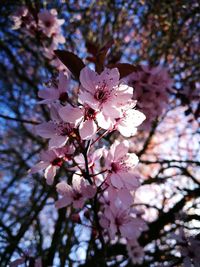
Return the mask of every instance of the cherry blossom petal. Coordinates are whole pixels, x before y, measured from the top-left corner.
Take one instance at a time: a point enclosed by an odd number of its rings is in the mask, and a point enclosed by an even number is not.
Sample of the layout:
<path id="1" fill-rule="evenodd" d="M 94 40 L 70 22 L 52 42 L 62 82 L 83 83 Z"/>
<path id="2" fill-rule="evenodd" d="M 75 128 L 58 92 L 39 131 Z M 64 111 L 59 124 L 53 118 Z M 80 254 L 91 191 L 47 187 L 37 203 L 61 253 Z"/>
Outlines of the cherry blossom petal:
<path id="1" fill-rule="evenodd" d="M 64 24 L 65 23 L 65 19 L 57 19 L 58 26 L 59 24 L 60 26 Z"/>
<path id="2" fill-rule="evenodd" d="M 76 163 L 82 166 L 85 166 L 85 162 L 84 157 L 82 154 L 80 154 L 76 156 L 75 155 L 74 159 Z"/>
<path id="3" fill-rule="evenodd" d="M 116 107 L 112 106 L 112 103 L 110 102 L 108 102 L 104 104 L 102 108 L 102 112 L 105 113 L 103 114 L 111 118 L 119 118 L 121 113 L 120 110 L 119 111 Z"/>
<path id="4" fill-rule="evenodd" d="M 138 164 L 139 160 L 138 156 L 136 154 L 132 153 L 128 153 L 128 161 L 127 165 L 128 165 L 133 168 L 134 167 Z"/>
<path id="5" fill-rule="evenodd" d="M 100 159 L 101 158 L 103 154 L 104 148 L 100 148 L 96 150 L 95 150 L 93 154 L 92 155 L 92 162 L 93 162 Z"/>
<path id="6" fill-rule="evenodd" d="M 129 144 L 127 140 L 124 140 L 124 141 L 120 143 L 117 141 L 116 140 L 112 146 L 111 145 L 110 151 L 111 156 L 112 154 L 113 161 L 118 161 L 118 160 L 126 155 L 127 155 L 129 147 Z"/>
<path id="7" fill-rule="evenodd" d="M 41 154 L 41 160 L 44 161 L 50 162 L 54 160 L 56 157 L 57 159 L 57 155 L 55 150 L 48 150 L 46 151 L 42 151 Z"/>
<path id="8" fill-rule="evenodd" d="M 101 216 L 100 221 L 99 219 L 100 224 L 103 228 L 108 229 L 109 227 L 109 222 L 107 218 L 106 220 L 106 218 Z"/>
<path id="9" fill-rule="evenodd" d="M 138 187 L 140 184 L 139 180 L 131 173 L 125 172 L 120 171 L 118 174 L 120 177 L 122 182 L 125 186 L 127 189 L 132 190 L 138 188 Z"/>
<path id="10" fill-rule="evenodd" d="M 63 197 L 55 202 L 55 207 L 58 209 L 65 207 L 71 204 L 72 203 L 72 199 L 70 197 L 66 196 Z"/>
<path id="11" fill-rule="evenodd" d="M 124 93 L 128 94 L 132 96 L 134 88 L 124 83 L 120 83 L 119 88 L 118 86 L 119 94 L 124 94 Z"/>
<path id="12" fill-rule="evenodd" d="M 46 178 L 47 182 L 48 185 L 52 185 L 54 180 L 54 178 L 56 174 L 56 166 L 53 166 L 51 165 L 47 167 L 45 171 L 44 176 Z"/>
<path id="13" fill-rule="evenodd" d="M 129 111 L 130 115 L 129 115 L 131 118 L 131 120 L 134 126 L 136 127 L 140 125 L 146 118 L 146 116 L 141 112 L 137 110 L 133 109 L 132 109 Z"/>
<path id="14" fill-rule="evenodd" d="M 120 189 L 118 193 L 118 196 L 122 203 L 122 205 L 126 206 L 124 207 L 129 207 L 132 203 L 133 205 L 133 197 L 130 192 L 130 191 L 124 188 L 125 189 Z"/>
<path id="15" fill-rule="evenodd" d="M 97 130 L 97 126 L 95 122 L 92 120 L 87 120 L 82 123 L 81 124 L 79 128 L 79 132 L 81 137 L 83 140 L 87 140 L 94 136 L 94 134 L 95 134 Z"/>
<path id="16" fill-rule="evenodd" d="M 46 99 L 39 102 L 40 103 L 46 103 L 46 101 L 48 102 L 50 100 L 55 100 L 59 98 L 59 93 L 57 89 L 53 88 L 49 88 L 47 89 L 41 90 L 38 92 L 38 96 L 43 99 Z"/>
<path id="17" fill-rule="evenodd" d="M 52 122 L 45 122 L 39 125 L 35 126 L 36 132 L 39 136 L 46 138 L 51 138 L 56 133 L 55 124 Z"/>
<path id="18" fill-rule="evenodd" d="M 117 68 L 109 69 L 107 68 L 99 75 L 98 80 L 101 82 L 105 80 L 106 85 L 111 88 L 118 85 L 120 76 L 119 71 Z"/>
<path id="19" fill-rule="evenodd" d="M 138 234 L 141 232 L 137 231 L 136 232 L 135 225 L 130 222 L 131 223 L 124 224 L 120 226 L 120 231 L 123 237 L 124 237 L 130 240 L 135 239 L 139 238 L 138 237 Z M 134 232 L 133 230 L 134 228 Z"/>
<path id="20" fill-rule="evenodd" d="M 59 93 L 66 92 L 68 88 L 69 84 L 69 77 L 68 77 L 62 72 L 60 72 L 59 75 L 59 80 L 58 87 Z"/>
<path id="21" fill-rule="evenodd" d="M 106 130 L 110 128 L 112 128 L 113 124 L 110 118 L 106 116 L 103 114 L 101 113 L 103 112 L 99 112 L 96 116 L 96 119 L 99 127 L 103 128 L 101 129 L 106 129 Z"/>
<path id="22" fill-rule="evenodd" d="M 82 104 L 87 104 L 92 108 L 96 110 L 100 109 L 99 108 L 99 103 L 94 97 L 92 94 L 85 91 L 81 91 L 79 95 L 79 102 Z"/>
<path id="23" fill-rule="evenodd" d="M 72 191 L 72 187 L 65 182 L 63 181 L 61 182 L 56 185 L 56 188 L 57 192 L 63 195 L 67 195 L 66 194 L 70 195 Z"/>
<path id="24" fill-rule="evenodd" d="M 128 103 L 132 100 L 132 95 L 134 94 L 124 93 L 118 93 L 117 98 L 116 96 L 113 100 L 113 105 L 117 107 L 119 107 L 123 106 Z"/>
<path id="25" fill-rule="evenodd" d="M 114 173 L 112 173 L 110 177 L 112 185 L 117 188 L 119 189 L 123 188 L 123 183 L 120 176 L 118 174 Z"/>
<path id="26" fill-rule="evenodd" d="M 81 192 L 81 186 L 83 182 L 84 184 L 84 182 L 83 178 L 79 175 L 75 173 L 73 176 L 72 180 L 72 184 L 75 191 Z"/>
<path id="27" fill-rule="evenodd" d="M 59 136 L 57 135 L 53 137 L 49 140 L 49 147 L 50 149 L 55 148 L 63 147 L 67 141 L 68 139 L 68 137 L 64 136 Z"/>
<path id="28" fill-rule="evenodd" d="M 51 104 L 50 112 L 50 116 L 52 120 L 58 123 L 62 122 L 61 121 L 61 118 L 58 112 L 59 110 L 62 106 L 62 105 L 58 103 L 55 103 Z"/>
<path id="29" fill-rule="evenodd" d="M 82 119 L 84 114 L 82 110 L 79 108 L 74 108 L 68 105 L 69 106 L 63 107 L 60 109 L 59 108 L 59 113 L 60 117 L 64 120 L 63 121 L 70 123 L 74 123 L 76 127 L 77 125 Z"/>
<path id="30" fill-rule="evenodd" d="M 122 123 L 121 123 L 119 124 L 118 124 L 117 128 L 121 135 L 125 136 L 123 137 L 127 137 L 127 138 L 132 136 L 136 134 L 137 130 L 137 128 L 135 128 L 131 125 L 128 127 L 126 127 L 128 126 Z"/>
<path id="31" fill-rule="evenodd" d="M 98 76 L 97 73 L 86 66 L 86 67 L 83 68 L 80 73 L 80 82 L 81 84 L 86 90 L 91 92 L 92 93 L 94 92 L 95 88 L 95 81 L 96 81 Z"/>
<path id="32" fill-rule="evenodd" d="M 73 203 L 73 207 L 77 209 L 82 208 L 85 202 L 85 199 L 83 198 L 78 199 L 80 200 L 74 200 Z"/>
<path id="33" fill-rule="evenodd" d="M 83 192 L 84 196 L 88 198 L 93 198 L 95 196 L 96 192 L 96 188 L 95 187 L 91 185 L 87 185 L 84 189 Z"/>
<path id="34" fill-rule="evenodd" d="M 30 169 L 29 173 L 32 174 L 36 173 L 47 168 L 49 166 L 49 162 L 44 162 L 42 161 L 38 163 Z"/>
<path id="35" fill-rule="evenodd" d="M 114 240 L 116 232 L 117 232 L 117 228 L 116 225 L 112 224 L 109 228 L 109 233 L 111 240 Z"/>

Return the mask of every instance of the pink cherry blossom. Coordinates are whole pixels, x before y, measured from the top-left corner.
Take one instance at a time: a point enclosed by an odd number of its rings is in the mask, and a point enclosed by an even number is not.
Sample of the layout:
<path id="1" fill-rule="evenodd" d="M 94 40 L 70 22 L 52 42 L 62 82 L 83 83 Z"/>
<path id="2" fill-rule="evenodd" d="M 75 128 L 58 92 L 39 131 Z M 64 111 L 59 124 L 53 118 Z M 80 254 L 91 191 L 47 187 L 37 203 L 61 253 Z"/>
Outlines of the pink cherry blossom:
<path id="1" fill-rule="evenodd" d="M 41 153 L 41 161 L 31 168 L 30 173 L 33 174 L 38 172 L 42 170 L 45 170 L 44 175 L 47 181 L 47 184 L 51 185 L 53 183 L 54 177 L 55 177 L 57 168 L 61 167 L 62 163 L 63 165 L 63 160 L 56 150 L 49 150 Z"/>
<path id="2" fill-rule="evenodd" d="M 37 126 L 36 127 L 36 133 L 42 137 L 50 139 L 49 142 L 49 148 L 56 148 L 64 146 L 68 140 L 71 134 L 72 135 L 74 133 L 74 129 L 72 124 L 62 122 L 58 122 L 50 121 L 49 122 L 45 122 Z"/>
<path id="3" fill-rule="evenodd" d="M 97 122 L 100 127 L 107 129 L 111 127 L 115 123 L 114 119 L 120 117 L 120 111 L 119 107 L 125 103 L 131 100 L 132 94 L 132 88 L 126 85 L 120 84 L 119 79 L 119 72 L 117 68 L 111 69 L 106 69 L 99 75 L 95 72 L 87 67 L 86 67 L 81 70 L 80 77 L 80 81 L 82 86 L 81 91 L 79 96 L 79 100 L 83 105 L 86 104 L 95 110 L 100 111 L 100 112 L 96 117 Z"/>
<path id="4" fill-rule="evenodd" d="M 65 102 L 68 98 L 67 90 L 68 90 L 70 80 L 69 75 L 67 75 L 62 72 L 59 73 L 58 84 L 55 80 L 51 87 L 44 90 L 40 90 L 38 94 L 38 96 L 45 100 L 43 100 L 38 103 L 42 104 L 46 104 L 51 103 L 57 100 L 58 100 L 61 102 Z"/>
<path id="5" fill-rule="evenodd" d="M 65 122 L 63 122 L 59 115 L 58 111 L 61 106 L 62 105 L 56 104 L 52 105 L 50 111 L 52 120 L 48 122 L 45 122 L 40 124 L 35 127 L 36 131 L 36 133 L 42 137 L 50 139 L 49 142 L 49 148 L 56 148 L 63 147 L 66 143 L 68 141 L 69 137 L 74 135 L 74 129 L 75 125 Z"/>
<path id="6" fill-rule="evenodd" d="M 129 242 L 128 240 L 127 247 L 127 251 L 129 256 L 133 263 L 134 264 L 142 264 L 144 257 L 144 251 L 142 247 L 140 246 L 139 245 L 137 241 L 135 240 L 130 240 Z"/>
<path id="7" fill-rule="evenodd" d="M 88 106 L 87 106 L 80 108 L 78 107 L 76 108 L 69 105 L 64 107 L 63 107 L 59 110 L 59 114 L 62 119 L 66 122 L 75 124 L 75 126 L 78 126 L 80 135 L 83 140 L 87 140 L 90 139 L 96 134 L 97 130 L 97 126 L 95 120 L 97 112 Z"/>
<path id="8" fill-rule="evenodd" d="M 23 27 L 29 28 L 34 25 L 37 26 L 34 23 L 33 19 L 27 7 L 23 6 L 21 7 L 19 7 L 16 11 L 11 17 L 14 23 L 13 29 L 16 30 Z"/>
<path id="9" fill-rule="evenodd" d="M 128 208 L 129 207 L 133 204 L 134 200 L 133 194 L 127 188 L 123 188 L 121 189 L 120 190 L 115 187 L 111 185 L 105 190 L 104 196 L 106 192 L 108 194 L 108 198 L 110 203 L 117 203 L 124 207 L 124 208 Z"/>
<path id="10" fill-rule="evenodd" d="M 63 181 L 57 184 L 57 190 L 62 196 L 63 197 L 56 202 L 56 207 L 59 208 L 65 207 L 71 204 L 72 203 L 75 209 L 76 208 L 82 208 L 86 200 L 90 198 L 93 198 L 96 192 L 96 188 L 93 186 L 88 184 L 88 182 L 82 177 L 78 174 L 74 174 L 72 180 L 72 186 L 68 185 L 67 183 Z"/>
<path id="11" fill-rule="evenodd" d="M 133 109 L 133 108 L 135 105 L 135 101 L 131 103 L 126 105 L 122 108 L 122 117 L 116 119 L 116 122 L 114 128 L 118 130 L 124 137 L 130 137 L 136 134 L 137 130 L 137 128 L 146 118 L 146 116 L 141 112 L 137 110 Z"/>
<path id="12" fill-rule="evenodd" d="M 138 157 L 133 153 L 128 153 L 129 146 L 128 141 L 124 141 L 120 143 L 116 140 L 108 152 L 105 159 L 105 164 L 106 168 L 110 171 L 109 178 L 110 180 L 112 185 L 118 189 L 125 188 L 132 190 L 136 189 L 139 185 L 138 177 L 137 179 L 133 171 L 135 166 L 138 164 Z"/>
<path id="13" fill-rule="evenodd" d="M 93 153 L 88 154 L 88 167 L 93 169 L 93 170 L 97 168 L 97 167 L 100 168 L 99 161 L 103 154 L 104 148 L 98 148 L 100 149 L 96 149 Z M 78 154 L 80 155 L 74 157 L 74 159 L 79 166 L 83 168 L 85 168 L 85 162 L 84 158 L 82 154 Z"/>
<path id="14" fill-rule="evenodd" d="M 168 74 L 166 69 L 160 66 L 152 68 L 147 66 L 141 66 L 138 70 L 129 75 L 125 80 L 129 84 L 134 87 L 133 98 L 137 100 L 137 108 L 141 110 L 145 114 L 147 118 L 143 124 L 141 128 L 145 129 L 149 129 L 151 126 L 153 121 L 164 112 L 169 102 L 169 93 L 171 90 L 172 85 L 172 81 Z"/>
<path id="15" fill-rule="evenodd" d="M 51 37 L 58 31 L 60 27 L 64 22 L 64 20 L 62 19 L 57 19 L 57 14 L 56 10 L 53 9 L 49 11 L 47 10 L 40 11 L 39 15 L 38 13 L 39 22 L 39 26 L 40 28 L 46 36 Z"/>
<path id="16" fill-rule="evenodd" d="M 59 44 L 65 43 L 65 39 L 61 31 L 61 26 L 65 20 L 57 18 L 57 12 L 55 9 L 47 10 L 43 10 L 38 13 L 38 24 L 32 14 L 27 7 L 23 6 L 17 9 L 17 10 L 11 17 L 14 23 L 13 29 L 17 30 L 17 29 L 21 28 L 26 36 L 31 36 L 35 37 L 36 33 L 39 33 L 42 43 L 42 47 L 40 48 L 45 57 L 50 60 L 50 63 L 60 71 L 67 70 L 67 69 L 55 56 L 54 52 L 58 47 Z"/>
<path id="17" fill-rule="evenodd" d="M 112 203 L 110 206 L 105 207 L 104 211 L 100 219 L 100 223 L 103 228 L 107 229 L 108 232 L 111 239 L 114 239 L 116 234 L 119 233 L 124 237 L 128 239 L 128 240 L 137 239 L 140 235 L 144 228 L 144 224 L 143 220 L 136 218 L 132 217 L 130 213 L 130 209 L 128 207 L 128 209 L 120 205 L 116 205 Z"/>
<path id="18" fill-rule="evenodd" d="M 65 145 L 64 147 L 58 148 L 57 147 L 56 152 L 60 155 L 58 156 L 62 156 L 64 160 L 69 160 L 71 159 L 73 154 L 74 154 L 75 150 L 74 146 L 70 145 Z"/>

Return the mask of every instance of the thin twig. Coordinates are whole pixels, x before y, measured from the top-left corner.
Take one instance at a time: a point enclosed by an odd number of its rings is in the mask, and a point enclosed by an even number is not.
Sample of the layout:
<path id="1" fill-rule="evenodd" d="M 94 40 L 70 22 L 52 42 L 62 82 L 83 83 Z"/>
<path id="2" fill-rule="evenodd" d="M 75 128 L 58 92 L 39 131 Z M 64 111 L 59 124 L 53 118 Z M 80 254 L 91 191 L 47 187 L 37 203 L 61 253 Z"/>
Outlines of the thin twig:
<path id="1" fill-rule="evenodd" d="M 35 124 L 36 125 L 40 123 L 36 121 L 32 121 L 24 119 L 15 118 L 0 114 L 0 116 L 1 118 L 10 120 L 17 121 L 23 123 Z"/>

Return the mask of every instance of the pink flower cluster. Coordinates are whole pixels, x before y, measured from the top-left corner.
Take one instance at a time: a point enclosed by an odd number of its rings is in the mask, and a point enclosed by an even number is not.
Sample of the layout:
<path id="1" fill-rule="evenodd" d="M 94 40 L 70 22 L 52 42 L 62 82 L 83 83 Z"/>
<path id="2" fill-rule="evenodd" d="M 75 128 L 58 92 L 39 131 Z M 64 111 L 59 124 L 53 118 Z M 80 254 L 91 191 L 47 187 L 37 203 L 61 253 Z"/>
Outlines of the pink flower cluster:
<path id="1" fill-rule="evenodd" d="M 128 83 L 130 85 L 134 88 L 133 98 L 137 100 L 137 108 L 143 112 L 148 117 L 144 124 L 142 125 L 143 129 L 147 129 L 151 128 L 153 122 L 158 116 L 162 115 L 167 106 L 169 102 L 169 93 L 172 85 L 172 81 L 168 74 L 166 69 L 161 67 L 162 66 L 154 67 L 144 66 L 140 66 L 137 71 L 134 72 L 129 75 L 125 79 Z"/>
<path id="2" fill-rule="evenodd" d="M 13 28 L 14 29 L 16 30 L 22 28 L 30 31 L 30 30 L 35 28 L 36 26 L 35 22 L 32 16 L 27 7 L 23 6 L 21 7 L 19 7 L 16 11 L 11 17 L 14 23 Z"/>
<path id="3" fill-rule="evenodd" d="M 61 26 L 64 22 L 64 19 L 57 19 L 57 12 L 55 9 L 47 10 L 42 10 L 35 16 L 31 13 L 27 7 L 21 6 L 11 17 L 14 23 L 13 29 L 17 30 L 21 28 L 27 36 L 31 36 L 35 37 L 39 32 L 40 38 L 43 44 L 42 51 L 47 58 L 51 61 L 51 64 L 59 70 L 64 70 L 67 68 L 61 63 L 62 62 L 55 57 L 53 51 L 57 49 L 59 44 L 62 44 L 66 41 L 61 31 Z"/>
<path id="4" fill-rule="evenodd" d="M 127 140 L 117 141 L 116 139 L 109 149 L 106 146 L 106 142 L 102 139 L 107 134 L 116 131 L 123 136 L 120 138 L 130 137 L 136 134 L 137 128 L 145 119 L 145 115 L 141 112 L 135 109 L 136 101 L 132 100 L 132 93 L 133 89 L 121 81 L 118 68 L 104 69 L 102 73 L 98 74 L 86 66 L 80 71 L 80 86 L 76 99 L 74 99 L 74 92 L 70 85 L 70 77 L 66 76 L 63 72 L 60 72 L 58 81 L 52 82 L 51 86 L 39 92 L 40 104 L 49 104 L 51 120 L 36 126 L 36 131 L 38 135 L 49 140 L 49 150 L 41 153 L 41 161 L 31 169 L 31 173 L 35 173 L 44 169 L 44 175 L 48 184 L 53 184 L 57 171 L 63 169 L 72 172 L 72 178 L 68 178 L 57 183 L 59 176 L 56 180 L 56 188 L 61 197 L 56 203 L 56 207 L 61 208 L 72 204 L 75 209 L 89 209 L 91 214 L 96 213 L 96 217 L 98 221 L 92 223 L 92 227 L 96 227 L 98 231 L 102 233 L 105 240 L 114 240 L 116 236 L 123 237 L 132 248 L 133 244 L 137 244 L 137 240 L 142 231 L 146 230 L 146 225 L 138 213 L 132 206 L 136 189 L 140 186 L 139 178 L 134 173 L 134 169 L 138 162 L 138 157 L 133 153 L 129 153 L 129 143 Z"/>

